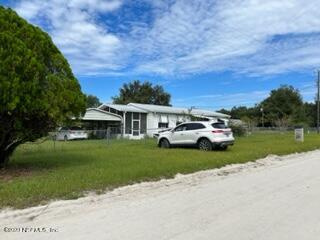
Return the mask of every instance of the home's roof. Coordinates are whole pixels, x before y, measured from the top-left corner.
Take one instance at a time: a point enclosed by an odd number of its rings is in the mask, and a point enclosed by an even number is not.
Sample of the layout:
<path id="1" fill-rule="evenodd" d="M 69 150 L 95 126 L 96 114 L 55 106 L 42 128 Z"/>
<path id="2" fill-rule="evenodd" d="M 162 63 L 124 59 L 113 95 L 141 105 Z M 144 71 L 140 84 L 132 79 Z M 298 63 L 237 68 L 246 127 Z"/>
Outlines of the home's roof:
<path id="1" fill-rule="evenodd" d="M 168 106 L 158 105 L 146 104 L 134 103 L 130 103 L 127 105 L 132 106 L 148 112 L 166 113 L 181 114 L 188 114 L 188 109 L 186 108 L 180 108 Z"/>
<path id="2" fill-rule="evenodd" d="M 115 109 L 122 112 L 132 112 L 147 113 L 147 111 L 137 108 L 133 106 L 128 105 L 114 104 L 104 104 L 98 107 L 101 109 L 104 109 L 102 108 L 106 106 L 114 109 Z"/>
<path id="3" fill-rule="evenodd" d="M 213 111 L 198 109 L 192 109 L 191 114 L 193 115 L 204 116 L 213 117 L 230 118 L 230 116 L 228 115 Z"/>
<path id="4" fill-rule="evenodd" d="M 146 104 L 134 103 L 130 103 L 127 105 L 132 106 L 148 112 L 166 113 L 181 114 L 190 114 L 198 116 L 214 117 L 229 118 L 231 116 L 224 114 L 213 111 L 200 109 L 194 109 L 182 108 L 167 106 L 158 105 Z"/>
<path id="5" fill-rule="evenodd" d="M 230 118 L 230 116 L 225 114 L 219 113 L 214 111 L 199 109 L 192 109 L 177 107 L 166 106 L 160 105 L 147 104 L 133 103 L 129 103 L 128 105 L 116 104 L 109 104 L 107 103 L 100 106 L 99 105 L 99 109 L 104 109 L 104 107 L 109 107 L 117 110 L 123 112 L 134 112 L 145 113 L 152 112 L 157 113 L 178 114 L 182 115 L 183 114 L 191 114 L 198 117 L 207 117 Z"/>

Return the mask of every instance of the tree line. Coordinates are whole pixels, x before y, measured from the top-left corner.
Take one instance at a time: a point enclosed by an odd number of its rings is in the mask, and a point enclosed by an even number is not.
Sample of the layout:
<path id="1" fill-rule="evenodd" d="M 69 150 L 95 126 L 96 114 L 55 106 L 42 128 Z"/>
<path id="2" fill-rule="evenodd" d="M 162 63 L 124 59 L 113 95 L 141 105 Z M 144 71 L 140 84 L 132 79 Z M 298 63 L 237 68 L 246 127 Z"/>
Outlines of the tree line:
<path id="1" fill-rule="evenodd" d="M 234 107 L 230 110 L 222 109 L 218 111 L 230 115 L 234 119 L 240 119 L 249 126 L 268 127 L 288 127 L 301 126 L 316 127 L 316 114 L 317 106 L 316 102 L 304 102 L 299 90 L 287 85 L 283 85 L 277 89 L 271 91 L 269 96 L 265 99 L 251 107 L 243 106 Z"/>

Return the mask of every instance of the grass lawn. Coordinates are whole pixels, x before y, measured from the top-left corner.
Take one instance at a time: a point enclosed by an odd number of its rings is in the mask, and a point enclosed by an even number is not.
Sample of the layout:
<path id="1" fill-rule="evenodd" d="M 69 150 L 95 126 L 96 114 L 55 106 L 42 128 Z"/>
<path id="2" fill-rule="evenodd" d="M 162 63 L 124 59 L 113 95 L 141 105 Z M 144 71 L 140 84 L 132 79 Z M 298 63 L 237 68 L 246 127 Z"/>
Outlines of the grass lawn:
<path id="1" fill-rule="evenodd" d="M 320 136 L 313 134 L 306 134 L 304 143 L 295 143 L 293 134 L 266 133 L 262 134 L 255 134 L 251 136 L 238 138 L 234 146 L 225 151 L 219 151 L 203 152 L 196 149 L 184 149 L 180 148 L 170 149 L 159 149 L 154 139 L 137 141 L 118 140 L 108 143 L 103 140 L 96 140 L 61 142 L 57 142 L 54 150 L 52 140 L 41 144 L 24 144 L 15 152 L 8 168 L 0 172 L 0 208 L 8 207 L 21 208 L 45 203 L 53 199 L 71 199 L 83 196 L 85 191 L 95 191 L 100 192 L 120 186 L 140 182 L 174 177 L 178 173 L 190 173 L 201 170 L 221 167 L 233 163 L 242 163 L 262 158 L 270 154 L 286 155 L 290 153 L 307 151 L 320 148 Z"/>

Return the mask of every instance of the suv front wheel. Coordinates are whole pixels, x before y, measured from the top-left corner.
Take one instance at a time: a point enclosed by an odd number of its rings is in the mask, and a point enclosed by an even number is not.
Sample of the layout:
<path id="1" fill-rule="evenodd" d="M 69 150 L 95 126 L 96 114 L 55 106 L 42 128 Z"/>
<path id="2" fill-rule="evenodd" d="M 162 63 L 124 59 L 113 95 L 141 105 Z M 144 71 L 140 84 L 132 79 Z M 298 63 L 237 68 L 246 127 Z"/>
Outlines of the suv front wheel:
<path id="1" fill-rule="evenodd" d="M 168 140 L 166 139 L 161 139 L 159 146 L 162 148 L 170 148 L 170 144 Z"/>
<path id="2" fill-rule="evenodd" d="M 212 149 L 212 144 L 209 140 L 204 138 L 205 139 L 201 139 L 198 144 L 199 149 L 205 151 L 211 151 Z"/>

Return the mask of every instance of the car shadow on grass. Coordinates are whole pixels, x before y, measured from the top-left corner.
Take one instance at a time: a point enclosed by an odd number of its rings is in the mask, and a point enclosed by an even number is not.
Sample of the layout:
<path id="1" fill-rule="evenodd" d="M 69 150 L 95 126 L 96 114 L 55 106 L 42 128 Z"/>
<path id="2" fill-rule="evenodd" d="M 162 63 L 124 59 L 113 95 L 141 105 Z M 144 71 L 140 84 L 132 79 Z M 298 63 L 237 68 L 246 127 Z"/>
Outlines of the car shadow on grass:
<path id="1" fill-rule="evenodd" d="M 190 146 L 185 145 L 181 146 L 171 146 L 170 149 L 186 149 L 195 150 L 201 152 L 223 152 L 228 151 L 233 147 L 229 147 L 226 149 L 222 149 L 217 147 L 213 147 L 212 150 L 204 151 L 206 150 L 201 150 L 196 146 L 192 146 L 192 145 Z"/>

